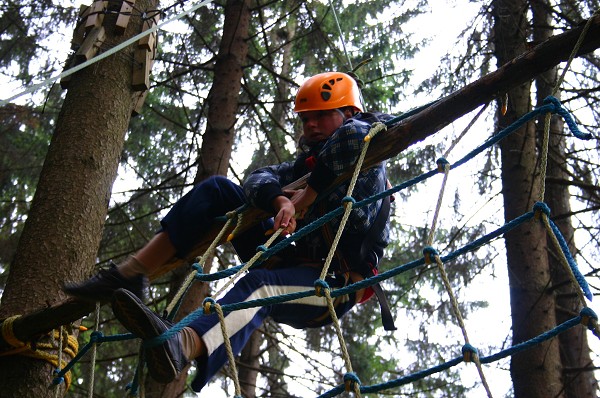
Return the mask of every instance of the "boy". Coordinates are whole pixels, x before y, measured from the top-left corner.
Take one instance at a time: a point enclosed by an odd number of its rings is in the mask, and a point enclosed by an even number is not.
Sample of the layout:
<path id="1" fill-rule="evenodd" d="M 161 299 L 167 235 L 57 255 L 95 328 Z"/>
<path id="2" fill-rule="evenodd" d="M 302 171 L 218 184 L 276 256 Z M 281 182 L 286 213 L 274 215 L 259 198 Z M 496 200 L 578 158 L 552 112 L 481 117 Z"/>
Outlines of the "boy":
<path id="1" fill-rule="evenodd" d="M 363 113 L 358 86 L 353 78 L 344 73 L 330 72 L 313 76 L 300 87 L 295 100 L 295 111 L 302 121 L 303 135 L 300 141 L 300 152 L 295 161 L 258 169 L 250 175 L 241 187 L 220 176 L 211 177 L 199 184 L 177 202 L 161 222 L 162 229 L 146 246 L 119 266 L 99 273 L 84 283 L 65 285 L 65 291 L 80 298 L 97 301 L 112 301 L 114 314 L 126 328 L 141 339 L 152 339 L 167 330 L 171 325 L 147 308 L 142 301 L 148 275 L 175 256 L 185 256 L 207 230 L 214 218 L 248 203 L 275 214 L 271 224 L 264 223 L 242 234 L 232 242 L 242 261 L 247 261 L 262 242 L 266 228 L 283 229 L 289 233 L 340 206 L 347 191 L 348 183 L 330 187 L 338 175 L 352 167 L 357 161 L 364 137 L 374 122 L 386 120 L 392 116 Z M 218 303 L 226 304 L 311 289 L 320 273 L 340 220 L 336 219 L 326 226 L 310 234 L 278 254 L 278 263 L 275 267 L 250 269 Z M 198 392 L 225 363 L 227 359 L 218 318 L 213 314 L 198 318 L 172 338 L 161 345 L 145 349 L 149 375 L 163 384 L 172 381 L 189 361 L 196 359 L 198 372 L 191 386 Z M 331 269 L 337 271 L 326 280 L 331 288 L 339 288 L 374 274 L 388 240 L 387 201 L 381 200 L 352 211 L 336 253 Z M 332 322 L 324 298 L 309 297 L 285 303 L 231 312 L 225 319 L 234 354 L 238 354 L 254 330 L 258 328 L 267 316 L 296 328 L 317 327 Z M 384 163 L 361 172 L 352 195 L 358 201 L 383 191 L 387 186 Z M 334 304 L 338 317 L 373 295 L 371 288 L 337 298 Z M 282 187 L 311 172 L 306 188 L 283 192 Z M 315 199 L 322 193 L 323 198 L 316 203 Z"/>

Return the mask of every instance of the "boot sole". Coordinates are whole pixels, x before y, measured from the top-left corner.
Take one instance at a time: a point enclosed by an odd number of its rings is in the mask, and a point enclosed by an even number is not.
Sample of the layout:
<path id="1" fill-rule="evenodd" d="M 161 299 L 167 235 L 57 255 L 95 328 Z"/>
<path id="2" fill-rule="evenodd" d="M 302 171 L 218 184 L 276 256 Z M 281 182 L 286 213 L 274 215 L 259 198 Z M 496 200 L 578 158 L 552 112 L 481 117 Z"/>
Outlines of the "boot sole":
<path id="1" fill-rule="evenodd" d="M 160 335 L 167 330 L 167 326 L 163 328 L 151 319 L 151 315 L 147 313 L 145 307 L 133 292 L 123 289 L 119 289 L 114 293 L 112 305 L 114 314 L 127 330 L 143 340 L 148 340 Z M 145 353 L 149 374 L 154 380 L 165 384 L 171 382 L 177 376 L 178 372 L 165 346 L 167 342 L 161 345 L 146 348 Z"/>

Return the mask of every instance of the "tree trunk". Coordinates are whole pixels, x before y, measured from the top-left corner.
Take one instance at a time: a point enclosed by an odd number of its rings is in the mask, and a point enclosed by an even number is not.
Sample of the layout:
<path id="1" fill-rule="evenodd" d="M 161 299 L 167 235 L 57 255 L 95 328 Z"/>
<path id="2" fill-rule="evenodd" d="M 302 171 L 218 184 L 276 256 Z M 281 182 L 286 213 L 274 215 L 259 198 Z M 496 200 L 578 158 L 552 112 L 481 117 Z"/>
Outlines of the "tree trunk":
<path id="1" fill-rule="evenodd" d="M 215 174 L 226 174 L 229 164 L 234 138 L 234 129 L 237 118 L 238 102 L 243 76 L 243 68 L 248 52 L 248 36 L 250 20 L 250 9 L 248 0 L 228 0 L 224 9 L 225 19 L 222 38 L 214 69 L 214 81 L 208 96 L 207 130 L 204 135 L 198 162 L 198 172 L 195 183 Z"/>
<path id="2" fill-rule="evenodd" d="M 256 398 L 256 390 L 259 366 L 260 350 L 261 344 L 263 340 L 262 331 L 256 330 L 251 336 L 240 355 L 238 372 L 240 381 L 241 393 L 244 398 Z"/>
<path id="3" fill-rule="evenodd" d="M 208 103 L 207 128 L 203 136 L 202 144 L 198 158 L 198 170 L 195 180 L 196 184 L 212 175 L 227 175 L 235 134 L 234 128 L 237 118 L 239 99 L 243 75 L 243 66 L 247 59 L 248 47 L 248 35 L 250 23 L 250 10 L 248 1 L 228 0 L 223 11 L 225 15 L 222 38 L 214 67 L 214 80 L 207 99 Z M 209 295 L 209 286 L 204 283 L 194 283 L 187 292 L 175 319 L 178 321 L 201 306 L 203 299 Z M 179 377 L 167 386 L 157 383 L 148 377 L 146 385 L 146 391 L 160 392 L 156 397 L 178 397 L 186 387 L 186 377 Z M 171 284 L 170 297 L 175 293 L 190 270 L 186 268 L 182 271 L 177 272 Z M 213 259 L 209 258 L 203 266 L 205 274 L 210 272 Z M 252 385 L 256 385 L 256 374 L 253 380 L 245 381 Z"/>
<path id="4" fill-rule="evenodd" d="M 510 232 L 505 235 L 510 292 L 513 335 L 513 344 L 519 344 L 556 326 L 554 297 L 547 289 L 551 279 L 546 246 L 546 234 L 542 224 L 534 221 Z M 534 123 L 529 123 L 500 142 L 502 179 L 505 218 L 507 222 L 532 209 L 534 202 L 539 199 L 539 176 L 536 167 L 537 157 Z M 562 386 L 558 341 L 555 339 L 534 347 L 526 352 L 514 355 L 511 361 L 511 374 L 516 398 L 538 398 L 561 397 Z M 525 52 L 527 43 L 527 2 L 522 0 L 498 0 L 493 2 L 495 55 L 500 66 Z M 498 129 L 504 128 L 530 110 L 530 83 L 525 83 L 508 91 L 508 109 L 505 115 L 498 113 Z"/>
<path id="5" fill-rule="evenodd" d="M 61 288 L 64 281 L 81 280 L 89 276 L 95 261 L 108 204 L 133 106 L 132 94 L 133 45 L 117 56 L 108 57 L 93 66 L 80 71 L 72 77 L 69 89 L 56 123 L 56 127 L 40 177 L 30 211 L 9 274 L 0 309 L 0 318 L 33 312 L 65 299 Z M 55 391 L 47 387 L 52 384 L 54 366 L 44 361 L 23 356 L 0 356 L 0 381 L 3 396 L 20 397 L 55 397 Z M 104 47 L 110 48 L 140 32 L 142 28 L 142 18 L 131 18 L 125 33 L 117 37 L 111 28 L 106 28 Z M 135 5 L 141 9 L 155 8 L 155 0 L 144 0 Z M 104 26 L 114 26 L 116 16 L 106 15 Z M 40 342 L 50 340 L 43 335 Z M 64 383 L 55 388 L 64 389 Z"/>
<path id="6" fill-rule="evenodd" d="M 566 398 L 597 398 L 597 382 L 592 369 L 593 365 L 590 356 L 590 350 L 587 339 L 587 330 L 583 327 L 571 328 L 559 335 L 559 346 L 563 375 L 562 379 Z M 550 248 L 548 260 L 551 272 L 553 289 L 556 297 L 556 321 L 560 324 L 573 317 L 582 308 L 576 292 L 580 287 L 572 285 L 567 271 L 559 260 L 558 254 L 554 248 Z M 561 216 L 571 213 L 570 198 L 567 185 L 550 183 L 547 179 L 544 200 L 551 210 L 553 216 L 559 216 L 554 221 L 568 243 L 570 251 L 575 257 L 574 232 L 570 217 Z M 551 121 L 546 176 L 555 181 L 560 180 L 564 181 L 568 180 L 566 153 L 567 148 L 564 131 L 564 123 L 562 117 L 552 116 Z M 552 36 L 550 6 L 546 0 L 532 1 L 533 31 L 534 42 L 540 43 Z M 558 68 L 554 67 L 536 78 L 536 93 L 538 106 L 542 105 L 543 99 L 550 95 L 559 96 L 558 92 L 552 93 L 558 79 Z M 544 131 L 544 118 L 538 121 L 537 133 L 538 141 L 542 142 Z"/>

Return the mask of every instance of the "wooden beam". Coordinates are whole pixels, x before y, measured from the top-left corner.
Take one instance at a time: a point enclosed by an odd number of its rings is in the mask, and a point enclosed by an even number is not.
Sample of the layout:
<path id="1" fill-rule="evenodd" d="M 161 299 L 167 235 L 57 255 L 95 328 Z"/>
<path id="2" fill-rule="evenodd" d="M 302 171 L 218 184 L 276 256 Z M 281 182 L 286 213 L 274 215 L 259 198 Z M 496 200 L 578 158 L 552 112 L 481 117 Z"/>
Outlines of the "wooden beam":
<path id="1" fill-rule="evenodd" d="M 583 28 L 582 26 L 551 38 L 493 72 L 470 84 L 401 122 L 384 133 L 376 136 L 365 159 L 365 167 L 371 167 L 379 162 L 397 155 L 410 146 L 425 139 L 460 117 L 482 105 L 491 101 L 510 89 L 526 82 L 543 72 L 567 60 Z M 74 322 L 92 311 L 93 304 L 70 299 L 55 305 L 24 316 L 14 321 L 13 328 L 15 336 L 22 341 L 27 341 L 60 326 Z M 160 274 L 151 275 L 155 278 L 185 263 L 189 263 L 208 247 L 220 229 L 220 225 L 215 225 L 187 258 L 174 260 L 161 270 Z M 578 56 L 591 52 L 600 47 L 600 16 L 593 18 L 589 31 L 583 41 Z M 257 222 L 270 215 L 257 209 L 252 208 L 245 211 L 244 220 L 253 220 Z M 338 183 L 349 178 L 350 171 L 335 181 Z M 0 336 L 0 347 L 7 347 L 7 343 Z M 254 224 L 250 222 L 241 226 L 242 231 Z M 305 178 L 291 185 L 302 186 Z"/>

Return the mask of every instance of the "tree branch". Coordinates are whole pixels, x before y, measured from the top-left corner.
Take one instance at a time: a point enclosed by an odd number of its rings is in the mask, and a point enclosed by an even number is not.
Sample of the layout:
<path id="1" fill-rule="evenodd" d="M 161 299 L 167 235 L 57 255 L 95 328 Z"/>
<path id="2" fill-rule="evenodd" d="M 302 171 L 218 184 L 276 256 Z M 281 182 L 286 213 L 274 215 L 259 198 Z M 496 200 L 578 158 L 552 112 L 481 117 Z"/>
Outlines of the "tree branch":
<path id="1" fill-rule="evenodd" d="M 539 74 L 567 60 L 583 29 L 583 25 L 574 29 L 553 37 L 542 43 L 493 72 L 440 100 L 423 110 L 403 120 L 383 134 L 376 136 L 365 159 L 365 167 L 370 167 L 382 161 L 395 156 L 412 145 L 425 139 L 477 107 L 493 100 L 501 94 L 532 79 Z M 58 326 L 71 323 L 91 312 L 94 305 L 77 300 L 70 299 L 56 305 L 22 317 L 13 323 L 13 333 L 20 340 L 27 341 Z M 209 246 L 221 227 L 216 224 L 186 259 L 178 259 L 161 268 L 161 275 L 185 263 L 189 263 Z M 600 16 L 596 16 L 592 20 L 587 34 L 577 55 L 581 56 L 600 47 Z M 252 224 L 271 215 L 255 209 L 248 209 L 244 215 L 244 220 L 254 220 L 241 225 L 241 231 L 249 228 Z M 350 178 L 351 171 L 338 178 L 336 184 Z M 292 186 L 302 186 L 306 178 L 296 181 Z M 0 336 L 0 348 L 9 346 Z"/>

